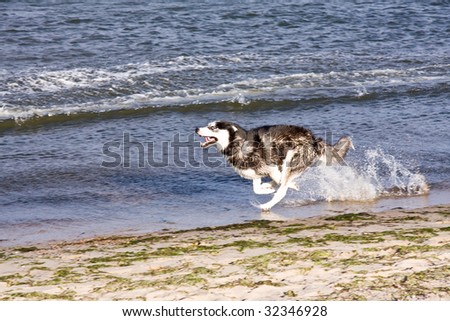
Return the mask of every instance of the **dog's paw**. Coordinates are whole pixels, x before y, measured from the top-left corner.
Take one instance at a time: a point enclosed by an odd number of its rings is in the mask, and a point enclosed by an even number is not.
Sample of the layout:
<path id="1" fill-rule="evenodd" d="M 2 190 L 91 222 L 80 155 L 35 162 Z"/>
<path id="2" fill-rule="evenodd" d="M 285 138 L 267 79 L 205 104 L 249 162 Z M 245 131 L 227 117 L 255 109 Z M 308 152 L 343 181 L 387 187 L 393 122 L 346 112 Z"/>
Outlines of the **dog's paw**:
<path id="1" fill-rule="evenodd" d="M 261 211 L 267 213 L 271 211 L 271 207 L 264 204 L 261 204 L 257 206 Z"/>
<path id="2" fill-rule="evenodd" d="M 259 195 L 267 194 L 271 194 L 275 192 L 276 191 L 273 187 L 272 184 L 268 183 L 262 183 L 258 188 L 254 189 L 255 194 L 261 194 Z"/>
<path id="3" fill-rule="evenodd" d="M 252 201 L 250 202 L 253 207 L 254 205 L 254 207 L 259 209 L 263 212 L 270 212 L 271 207 L 268 207 L 266 202 L 266 204 L 262 204 L 257 201 Z"/>
<path id="4" fill-rule="evenodd" d="M 264 204 L 257 204 L 256 207 L 258 208 L 263 212 L 270 212 L 272 207 L 274 207 L 270 204 L 266 203 Z"/>
<path id="5" fill-rule="evenodd" d="M 276 191 L 273 189 L 259 189 L 261 190 L 255 191 L 255 194 L 262 195 L 272 194 Z"/>
<path id="6" fill-rule="evenodd" d="M 268 182 L 266 183 L 262 183 L 260 186 L 261 188 L 266 189 L 274 189 L 274 184 L 273 186 L 272 182 Z"/>
<path id="7" fill-rule="evenodd" d="M 299 185 L 298 187 L 297 183 L 293 182 L 290 182 L 288 185 L 288 187 L 297 191 L 299 191 Z"/>

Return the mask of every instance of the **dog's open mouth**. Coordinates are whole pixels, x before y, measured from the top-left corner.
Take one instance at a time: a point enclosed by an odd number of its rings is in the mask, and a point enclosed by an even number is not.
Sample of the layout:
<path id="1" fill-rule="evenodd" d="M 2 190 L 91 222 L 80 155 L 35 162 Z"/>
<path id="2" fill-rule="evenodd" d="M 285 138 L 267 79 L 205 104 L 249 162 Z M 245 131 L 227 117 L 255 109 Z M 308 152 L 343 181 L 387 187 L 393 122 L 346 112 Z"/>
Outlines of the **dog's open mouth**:
<path id="1" fill-rule="evenodd" d="M 202 144 L 201 142 L 201 147 L 205 148 L 206 147 L 210 145 L 215 144 L 217 142 L 217 138 L 210 136 L 201 136 L 203 137 L 205 141 Z"/>

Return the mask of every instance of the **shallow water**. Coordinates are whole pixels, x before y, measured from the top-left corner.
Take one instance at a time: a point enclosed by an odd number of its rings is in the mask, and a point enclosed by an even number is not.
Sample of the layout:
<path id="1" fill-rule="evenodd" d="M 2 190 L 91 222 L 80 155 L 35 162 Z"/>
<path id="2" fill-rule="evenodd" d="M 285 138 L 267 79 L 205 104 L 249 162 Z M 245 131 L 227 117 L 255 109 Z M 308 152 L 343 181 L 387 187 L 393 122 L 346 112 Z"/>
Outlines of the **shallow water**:
<path id="1" fill-rule="evenodd" d="M 353 5 L 285 4 L 185 5 L 181 3 L 144 5 L 117 2 L 84 6 L 78 4 L 60 5 L 1 3 L 0 50 L 0 244 L 14 244 L 106 234 L 225 224 L 260 218 L 260 213 L 250 203 L 266 201 L 266 197 L 253 195 L 250 182 L 239 178 L 214 151 L 202 151 L 192 130 L 217 118 L 234 121 L 246 128 L 269 124 L 285 123 L 303 125 L 332 143 L 345 133 L 352 136 L 356 150 L 349 153 L 347 169 L 311 169 L 300 180 L 301 192 L 292 192 L 273 210 L 277 215 L 291 217 L 313 215 L 356 204 L 356 208 L 377 207 L 395 200 L 393 207 L 447 202 L 450 183 L 450 107 L 450 71 L 448 6 L 444 4 L 375 4 Z"/>

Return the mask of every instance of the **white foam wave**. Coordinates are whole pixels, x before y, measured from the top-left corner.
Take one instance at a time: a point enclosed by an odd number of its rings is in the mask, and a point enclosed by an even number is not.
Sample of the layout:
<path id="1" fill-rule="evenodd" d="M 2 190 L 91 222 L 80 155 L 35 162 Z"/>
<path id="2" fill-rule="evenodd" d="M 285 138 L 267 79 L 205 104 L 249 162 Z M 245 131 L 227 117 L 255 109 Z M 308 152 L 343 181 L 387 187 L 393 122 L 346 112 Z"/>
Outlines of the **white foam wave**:
<path id="1" fill-rule="evenodd" d="M 380 197 L 391 196 L 405 196 L 420 195 L 428 193 L 429 189 L 424 176 L 419 173 L 414 173 L 409 170 L 391 155 L 385 154 L 380 148 L 367 150 L 361 163 L 350 166 L 320 166 L 311 168 L 307 171 L 298 179 L 298 183 L 301 188 L 299 192 L 291 192 L 290 196 L 284 203 L 289 206 L 295 206 L 302 204 L 318 201 L 371 201 Z"/>
<path id="2" fill-rule="evenodd" d="M 251 79 L 230 84 L 224 84 L 218 87 L 222 89 L 233 88 L 303 88 L 320 87 L 324 88 L 335 87 L 362 87 L 379 85 L 391 83 L 410 84 L 432 81 L 443 80 L 448 80 L 448 75 L 443 75 L 427 76 L 423 75 L 423 68 L 410 68 L 408 69 L 383 69 L 352 71 L 341 71 L 339 72 L 333 71 L 326 73 L 302 73 L 280 76 L 273 76 L 263 79 Z M 441 68 L 448 68 L 450 65 L 442 65 Z"/>
<path id="3" fill-rule="evenodd" d="M 134 94 L 122 97 L 118 97 L 113 99 L 106 99 L 90 103 L 67 104 L 59 106 L 45 107 L 36 107 L 28 106 L 27 108 L 4 105 L 0 107 L 0 119 L 14 119 L 17 124 L 21 124 L 28 119 L 35 117 L 50 117 L 56 115 L 71 115 L 92 112 L 98 113 L 122 110 L 139 109 L 145 107 L 150 107 L 157 108 L 169 106 L 178 106 L 199 104 L 225 102 L 237 103 L 243 105 L 247 105 L 255 98 L 262 96 L 248 91 L 235 90 L 225 91 L 214 91 L 210 92 L 198 89 L 200 90 L 179 90 L 163 93 L 157 91 L 153 91 L 143 94 Z"/>
<path id="4" fill-rule="evenodd" d="M 181 57 L 157 63 L 153 62 L 123 65 L 108 69 L 79 69 L 56 71 L 45 71 L 30 75 L 25 75 L 6 83 L 6 90 L 0 89 L 3 97 L 16 94 L 32 94 L 26 100 L 30 104 L 24 104 L 21 97 L 17 106 L 9 100 L 0 103 L 0 119 L 14 119 L 18 122 L 28 118 L 63 114 L 67 115 L 85 112 L 101 112 L 124 109 L 136 109 L 146 107 L 160 107 L 222 102 L 229 102 L 247 105 L 252 101 L 265 99 L 276 100 L 292 99 L 297 100 L 321 97 L 364 96 L 387 86 L 412 86 L 449 80 L 448 75 L 436 74 L 424 67 L 401 70 L 393 69 L 380 69 L 356 71 L 333 71 L 326 73 L 299 73 L 287 75 L 275 75 L 263 78 L 253 78 L 199 88 L 179 89 L 180 85 L 173 86 L 171 79 L 161 78 L 156 81 L 152 75 L 170 72 L 181 73 L 188 70 L 200 70 L 204 69 L 219 70 L 223 67 L 239 69 L 240 65 L 249 66 L 261 58 L 256 56 L 240 54 L 231 56 Z M 35 98 L 34 94 L 40 95 L 44 93 L 51 93 L 51 103 L 46 105 L 39 101 L 34 105 Z M 77 99 L 84 93 L 86 102 L 73 103 L 73 94 Z M 85 92 L 76 92 L 72 93 L 66 91 L 86 88 Z M 445 65 L 433 66 L 432 69 L 442 70 Z M 165 80 L 168 85 L 161 84 L 161 79 Z M 139 87 L 135 85 L 139 81 Z M 110 91 L 111 95 L 105 94 Z M 94 93 L 90 90 L 95 89 Z"/>
<path id="5" fill-rule="evenodd" d="M 119 67 L 111 70 L 82 68 L 68 70 L 54 71 L 45 71 L 31 76 L 25 75 L 7 83 L 7 90 L 12 93 L 19 91 L 23 93 L 46 92 L 54 92 L 73 89 L 74 88 L 97 88 L 103 85 L 120 82 L 127 82 L 132 83 L 136 78 L 148 75 L 167 73 L 165 72 L 208 68 L 208 64 L 200 64 L 202 63 L 181 66 L 169 64 L 165 66 L 160 66 L 149 63 L 143 63 L 141 64 L 131 64 Z"/>
<path id="6" fill-rule="evenodd" d="M 37 71 L 31 70 L 15 78 L 9 74 L 0 74 L 0 80 L 6 79 L 5 84 L 5 90 L 0 91 L 4 94 L 9 93 L 20 92 L 24 93 L 45 92 L 53 92 L 73 89 L 74 88 L 85 88 L 98 87 L 107 84 L 120 82 L 133 83 L 137 78 L 172 72 L 178 72 L 216 68 L 221 68 L 229 64 L 235 65 L 241 63 L 243 59 L 249 58 L 249 55 L 240 54 L 227 56 L 226 55 L 206 56 L 192 57 L 182 56 L 167 60 L 138 63 L 132 63 L 116 66 L 108 69 L 104 68 L 78 68 L 66 70 L 47 71 L 49 70 Z"/>

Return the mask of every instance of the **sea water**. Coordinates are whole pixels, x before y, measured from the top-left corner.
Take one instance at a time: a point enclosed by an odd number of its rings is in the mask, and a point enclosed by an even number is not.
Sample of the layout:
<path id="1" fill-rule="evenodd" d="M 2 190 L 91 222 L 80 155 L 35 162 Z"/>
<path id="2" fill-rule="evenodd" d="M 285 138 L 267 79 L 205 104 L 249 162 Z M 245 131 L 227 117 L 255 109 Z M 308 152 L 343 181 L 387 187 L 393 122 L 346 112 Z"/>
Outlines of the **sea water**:
<path id="1" fill-rule="evenodd" d="M 275 217 L 290 219 L 347 210 L 376 210 L 397 207 L 416 207 L 448 202 L 450 186 L 450 44 L 448 40 L 450 7 L 444 2 L 406 4 L 370 2 L 354 4 L 302 2 L 296 3 L 267 3 L 197 4 L 182 2 L 160 3 L 134 3 L 114 1 L 105 4 L 0 2 L 0 245 L 19 244 L 121 233 L 132 233 L 233 223 L 265 217 L 250 203 L 267 201 L 270 196 L 253 194 L 250 182 L 239 177 L 214 150 L 202 150 L 193 129 L 216 119 L 233 121 L 246 128 L 270 124 L 293 124 L 308 127 L 331 144 L 344 134 L 352 136 L 356 148 L 348 154 L 346 167 L 312 167 L 298 179 L 299 191 L 290 190 L 286 198 L 272 210 Z"/>

